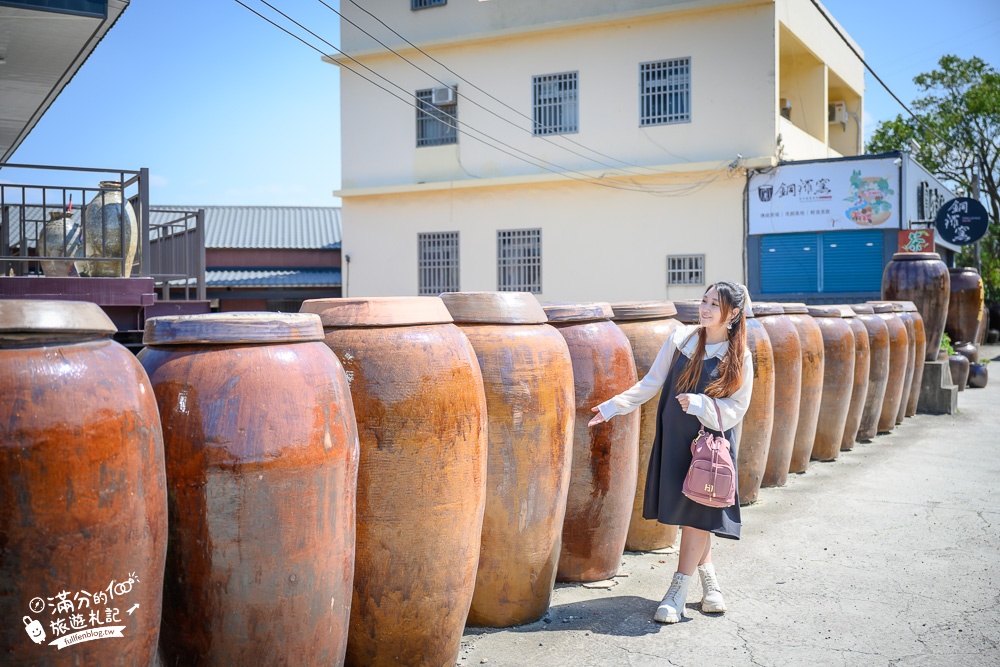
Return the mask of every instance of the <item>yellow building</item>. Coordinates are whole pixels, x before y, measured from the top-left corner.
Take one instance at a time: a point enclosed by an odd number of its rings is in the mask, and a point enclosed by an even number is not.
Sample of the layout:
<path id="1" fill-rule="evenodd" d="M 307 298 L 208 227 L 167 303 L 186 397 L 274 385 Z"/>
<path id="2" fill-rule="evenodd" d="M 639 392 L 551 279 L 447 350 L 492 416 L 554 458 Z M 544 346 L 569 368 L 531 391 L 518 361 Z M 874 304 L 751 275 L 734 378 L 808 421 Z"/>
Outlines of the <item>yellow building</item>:
<path id="1" fill-rule="evenodd" d="M 382 0 L 364 3 L 371 16 L 349 2 L 342 5 L 341 46 L 349 56 L 336 60 L 395 92 L 399 100 L 347 70 L 341 74 L 343 190 L 343 234 L 349 296 L 433 294 L 446 290 L 529 290 L 545 301 L 699 298 L 706 283 L 746 276 L 744 203 L 748 169 L 768 168 L 782 161 L 858 155 L 862 117 L 863 67 L 825 13 L 809 0 L 695 0 L 691 1 L 501 0 Z M 346 20 L 355 23 L 404 57 L 397 56 Z"/>

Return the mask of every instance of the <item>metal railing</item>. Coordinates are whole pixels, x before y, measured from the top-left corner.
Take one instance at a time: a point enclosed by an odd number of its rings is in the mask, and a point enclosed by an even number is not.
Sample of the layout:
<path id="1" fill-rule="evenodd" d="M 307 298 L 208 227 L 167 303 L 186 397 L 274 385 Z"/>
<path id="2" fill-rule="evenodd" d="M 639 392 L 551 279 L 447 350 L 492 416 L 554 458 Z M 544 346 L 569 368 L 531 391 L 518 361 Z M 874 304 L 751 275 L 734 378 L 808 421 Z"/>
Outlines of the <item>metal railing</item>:
<path id="1" fill-rule="evenodd" d="M 5 275 L 41 275 L 45 266 L 63 276 L 78 275 L 90 272 L 100 275 L 126 275 L 135 270 L 138 276 L 148 276 L 147 258 L 149 253 L 148 202 L 148 169 L 130 170 L 0 163 L 0 267 Z M 115 230 L 110 223 L 115 215 L 125 217 L 125 201 L 133 201 L 137 232 L 135 259 L 131 266 L 126 267 L 131 242 L 129 225 L 119 224 Z M 118 209 L 114 212 L 115 192 L 120 198 Z M 25 173 L 34 174 L 24 179 Z"/>
<path id="2" fill-rule="evenodd" d="M 159 296 L 163 300 L 172 300 L 178 296 L 185 300 L 206 300 L 205 276 L 204 209 L 195 210 L 150 208 L 150 274 L 161 291 Z"/>

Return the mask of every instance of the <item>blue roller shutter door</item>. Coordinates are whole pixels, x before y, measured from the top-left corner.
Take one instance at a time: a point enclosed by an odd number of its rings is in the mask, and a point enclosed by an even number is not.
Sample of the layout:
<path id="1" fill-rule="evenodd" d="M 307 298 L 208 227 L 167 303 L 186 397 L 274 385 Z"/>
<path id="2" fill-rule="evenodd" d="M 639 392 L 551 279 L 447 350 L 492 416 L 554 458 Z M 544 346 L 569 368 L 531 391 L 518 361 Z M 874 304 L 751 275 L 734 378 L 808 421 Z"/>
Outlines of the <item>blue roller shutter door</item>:
<path id="1" fill-rule="evenodd" d="M 797 233 L 762 235 L 760 241 L 761 293 L 871 292 L 880 290 L 883 266 L 882 247 L 882 233 L 878 231 L 845 231 L 822 233 Z"/>
<path id="2" fill-rule="evenodd" d="M 883 236 L 880 231 L 845 231 L 822 234 L 822 292 L 880 292 L 883 267 L 882 240 Z"/>
<path id="3" fill-rule="evenodd" d="M 813 233 L 768 234 L 761 236 L 761 292 L 768 293 L 818 292 L 818 277 L 819 273 L 818 250 L 819 234 Z"/>

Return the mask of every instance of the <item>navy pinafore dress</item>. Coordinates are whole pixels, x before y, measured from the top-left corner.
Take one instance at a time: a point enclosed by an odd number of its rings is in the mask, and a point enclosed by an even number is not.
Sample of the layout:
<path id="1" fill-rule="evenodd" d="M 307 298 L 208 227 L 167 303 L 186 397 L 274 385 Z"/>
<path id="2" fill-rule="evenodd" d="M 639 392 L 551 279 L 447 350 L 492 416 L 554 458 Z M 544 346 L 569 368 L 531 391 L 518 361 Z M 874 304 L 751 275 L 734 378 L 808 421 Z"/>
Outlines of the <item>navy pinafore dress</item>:
<path id="1" fill-rule="evenodd" d="M 694 502 L 682 494 L 682 486 L 692 459 L 690 447 L 702 424 L 696 416 L 685 413 L 677 400 L 677 380 L 683 372 L 688 359 L 683 353 L 678 352 L 668 372 L 657 409 L 657 426 L 650 458 L 644 496 L 643 517 L 660 523 L 704 530 L 724 538 L 739 539 L 741 524 L 738 487 L 735 505 L 725 508 L 713 508 Z M 719 358 L 704 359 L 702 373 L 694 393 L 703 393 L 717 374 Z M 732 459 L 735 466 L 737 459 L 733 430 L 729 429 L 724 435 L 730 443 Z"/>

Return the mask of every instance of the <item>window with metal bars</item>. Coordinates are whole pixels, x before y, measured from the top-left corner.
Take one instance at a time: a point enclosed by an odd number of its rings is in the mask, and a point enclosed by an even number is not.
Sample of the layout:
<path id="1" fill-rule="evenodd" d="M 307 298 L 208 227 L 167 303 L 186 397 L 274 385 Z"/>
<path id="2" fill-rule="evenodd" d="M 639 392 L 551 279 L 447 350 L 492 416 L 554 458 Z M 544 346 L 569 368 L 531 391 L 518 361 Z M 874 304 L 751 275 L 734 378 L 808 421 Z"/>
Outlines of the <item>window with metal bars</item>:
<path id="1" fill-rule="evenodd" d="M 417 142 L 417 147 L 453 144 L 457 142 L 457 125 L 458 105 L 451 105 L 445 109 L 432 104 L 432 89 L 417 90 L 416 130 Z"/>
<path id="2" fill-rule="evenodd" d="M 578 72 L 532 76 L 533 104 L 533 134 L 538 135 L 578 133 Z"/>
<path id="3" fill-rule="evenodd" d="M 673 255 L 667 257 L 667 285 L 704 285 L 704 255 Z"/>
<path id="4" fill-rule="evenodd" d="M 686 122 L 691 121 L 690 106 L 690 58 L 681 58 L 639 64 L 639 77 L 640 107 L 640 126 Z"/>
<path id="5" fill-rule="evenodd" d="M 459 292 L 459 232 L 422 233 L 418 234 L 418 294 L 422 296 L 435 296 L 444 292 Z"/>
<path id="6" fill-rule="evenodd" d="M 447 4 L 447 0 L 411 0 L 411 10 L 417 10 L 437 6 L 442 6 Z"/>
<path id="7" fill-rule="evenodd" d="M 497 232 L 498 291 L 520 291 L 538 294 L 542 292 L 541 273 L 541 229 L 521 229 L 519 230 L 501 230 Z"/>

